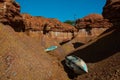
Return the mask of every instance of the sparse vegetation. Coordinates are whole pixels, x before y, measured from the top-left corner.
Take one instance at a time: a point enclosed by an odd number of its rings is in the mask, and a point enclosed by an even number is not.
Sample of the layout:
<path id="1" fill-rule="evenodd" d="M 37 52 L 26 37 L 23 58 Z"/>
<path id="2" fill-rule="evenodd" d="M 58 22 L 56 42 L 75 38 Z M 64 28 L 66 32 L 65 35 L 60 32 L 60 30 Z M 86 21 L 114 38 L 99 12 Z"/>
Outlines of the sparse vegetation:
<path id="1" fill-rule="evenodd" d="M 63 23 L 66 23 L 74 26 L 75 25 L 75 21 L 71 20 L 67 20 Z"/>

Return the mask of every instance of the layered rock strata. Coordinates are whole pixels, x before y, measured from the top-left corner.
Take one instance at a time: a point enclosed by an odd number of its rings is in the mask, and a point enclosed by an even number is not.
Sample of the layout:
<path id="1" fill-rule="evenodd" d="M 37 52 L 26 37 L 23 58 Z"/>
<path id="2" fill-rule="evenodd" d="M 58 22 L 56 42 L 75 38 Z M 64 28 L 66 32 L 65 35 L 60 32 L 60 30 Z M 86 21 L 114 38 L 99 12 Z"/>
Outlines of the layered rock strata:
<path id="1" fill-rule="evenodd" d="M 95 38 L 106 30 L 112 26 L 112 25 L 109 21 L 108 19 L 104 19 L 102 15 L 98 14 L 91 14 L 89 15 L 84 17 L 84 18 L 76 20 L 76 24 L 75 27 L 79 30 L 78 37 L 80 37 L 81 41 L 84 42 L 88 42 L 90 40 Z"/>
<path id="2" fill-rule="evenodd" d="M 25 26 L 25 32 L 30 36 L 34 36 L 32 37 L 37 36 L 38 36 L 39 38 L 40 34 L 47 35 L 52 38 L 58 41 L 59 43 L 64 41 L 71 40 L 72 36 L 73 38 L 75 34 L 76 31 L 77 33 L 77 29 L 74 27 L 68 24 L 63 23 L 58 20 L 53 18 L 53 19 L 41 17 L 39 16 L 40 17 L 35 17 L 31 16 L 28 14 L 22 14 Z"/>

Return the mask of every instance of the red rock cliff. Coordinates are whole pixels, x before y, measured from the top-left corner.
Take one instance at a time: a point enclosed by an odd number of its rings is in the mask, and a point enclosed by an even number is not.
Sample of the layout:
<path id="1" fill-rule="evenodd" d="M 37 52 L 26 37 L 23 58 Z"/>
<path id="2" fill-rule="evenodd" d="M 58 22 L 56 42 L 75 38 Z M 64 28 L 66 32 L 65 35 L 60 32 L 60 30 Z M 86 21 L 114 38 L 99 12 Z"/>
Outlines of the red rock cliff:
<path id="1" fill-rule="evenodd" d="M 60 21 L 54 18 L 50 18 L 38 17 L 34 17 L 28 14 L 22 14 L 23 20 L 24 20 L 25 28 L 25 32 L 30 36 L 34 37 L 38 37 L 42 34 L 47 35 L 52 38 L 56 40 L 56 41 L 60 43 L 64 41 L 71 40 L 74 36 L 74 32 L 77 32 L 77 30 L 74 26 L 64 23 L 60 22 Z"/>
<path id="2" fill-rule="evenodd" d="M 4 24 L 11 25 L 14 29 L 16 31 L 23 31 L 24 29 L 24 27 L 22 17 L 20 13 L 20 7 L 18 3 L 17 3 L 13 0 L 4 0 L 0 1 L 0 22 Z"/>
<path id="3" fill-rule="evenodd" d="M 120 25 L 120 0 L 107 0 L 107 2 L 103 9 L 103 14 L 104 18 L 106 18 L 110 20 L 114 25 Z M 119 26 L 115 26 L 113 27 L 117 27 Z"/>
<path id="4" fill-rule="evenodd" d="M 83 17 L 85 18 L 79 19 L 76 21 L 76 28 L 80 29 L 81 28 L 87 28 L 85 27 L 90 26 L 92 28 L 102 28 L 106 27 L 107 28 L 111 26 L 111 22 L 110 24 L 109 20 L 103 18 L 103 16 L 99 14 L 90 14 L 90 15 Z"/>
<path id="5" fill-rule="evenodd" d="M 77 31 L 74 27 L 68 24 L 63 23 L 58 20 L 54 18 L 49 19 L 51 18 L 38 17 L 37 16 L 35 17 L 31 16 L 28 14 L 22 14 L 24 21 L 25 25 L 25 29 L 28 30 L 29 29 L 43 31 L 45 29 L 47 31 L 53 31 L 64 32 L 68 32 Z"/>
<path id="6" fill-rule="evenodd" d="M 78 36 L 79 41 L 83 42 L 84 43 L 88 42 L 90 40 L 95 38 L 103 32 L 110 27 L 111 27 L 112 24 L 110 23 L 108 19 L 104 19 L 102 15 L 98 14 L 89 14 L 89 15 L 84 17 L 81 19 L 76 20 L 76 22 L 75 27 L 80 30 L 79 31 L 77 38 Z"/>

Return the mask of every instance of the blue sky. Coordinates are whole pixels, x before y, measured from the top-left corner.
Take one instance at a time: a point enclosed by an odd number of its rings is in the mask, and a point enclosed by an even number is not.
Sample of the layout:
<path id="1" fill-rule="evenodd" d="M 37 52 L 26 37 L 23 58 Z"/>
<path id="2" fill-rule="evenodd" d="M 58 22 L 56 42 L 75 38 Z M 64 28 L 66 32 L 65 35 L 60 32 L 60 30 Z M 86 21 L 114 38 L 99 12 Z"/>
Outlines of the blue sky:
<path id="1" fill-rule="evenodd" d="M 101 14 L 102 12 L 103 7 L 105 4 L 106 0 L 16 0 L 21 6 L 21 13 L 28 13 L 32 15 L 33 16 L 42 16 L 48 18 L 56 18 L 61 21 L 64 22 L 62 21 L 69 20 L 74 20 L 80 18 L 81 18 L 88 15 L 88 14 L 95 13 Z"/>

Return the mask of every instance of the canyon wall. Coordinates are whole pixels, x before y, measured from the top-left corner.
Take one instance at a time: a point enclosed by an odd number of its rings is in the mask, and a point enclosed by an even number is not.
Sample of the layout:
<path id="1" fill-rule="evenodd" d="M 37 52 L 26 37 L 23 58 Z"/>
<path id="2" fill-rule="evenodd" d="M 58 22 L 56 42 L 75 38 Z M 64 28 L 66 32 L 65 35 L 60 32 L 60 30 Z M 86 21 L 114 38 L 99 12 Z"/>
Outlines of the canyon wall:
<path id="1" fill-rule="evenodd" d="M 112 25 L 109 21 L 108 19 L 104 19 L 102 15 L 98 14 L 89 14 L 89 15 L 84 17 L 81 19 L 76 20 L 76 25 L 75 26 L 79 31 L 78 36 L 77 36 L 80 41 L 84 43 L 88 42 L 90 40 L 95 38 L 105 31 L 106 30 L 112 26 Z"/>
<path id="2" fill-rule="evenodd" d="M 77 30 L 74 26 L 64 23 L 63 23 L 58 20 L 53 18 L 53 19 L 41 17 L 39 16 L 40 17 L 35 17 L 31 16 L 28 14 L 22 14 L 25 26 L 25 30 L 26 34 L 30 36 L 35 37 L 35 36 L 40 37 L 40 35 L 46 35 L 54 39 L 59 43 L 63 42 L 64 41 L 71 40 L 71 38 L 75 36 L 75 32 L 77 32 Z"/>
<path id="3" fill-rule="evenodd" d="M 41 33 L 41 35 L 46 35 L 54 39 L 59 43 L 68 41 L 74 38 L 75 36 L 78 42 L 79 41 L 80 41 L 84 43 L 88 42 L 90 40 L 95 38 L 99 35 L 106 30 L 111 27 L 112 24 L 110 23 L 108 19 L 104 19 L 102 15 L 96 14 L 91 14 L 81 19 L 76 20 L 76 22 L 75 27 L 68 24 L 63 23 L 56 19 L 45 18 L 40 16 L 39 17 L 35 17 L 31 16 L 28 14 L 22 14 L 22 15 L 24 22 L 25 26 L 25 30 L 26 34 L 33 37 L 37 36 L 38 37 L 39 37 Z"/>
<path id="4" fill-rule="evenodd" d="M 84 43 L 87 42 L 92 39 L 96 37 L 106 30 L 108 28 L 111 26 L 108 19 L 103 19 L 102 15 L 96 14 L 91 14 L 81 19 L 76 20 L 75 27 L 71 25 L 64 23 L 63 23 L 58 20 L 54 18 L 46 18 L 41 16 L 37 16 L 35 17 L 28 14 L 20 14 L 20 5 L 14 1 L 12 0 L 2 0 L 0 3 L 0 22 L 6 25 L 10 25 L 15 31 L 20 32 L 24 32 L 28 35 L 35 38 L 40 38 L 41 35 L 46 35 L 54 39 L 55 40 L 59 43 L 68 41 L 76 37 L 77 41 L 80 41 Z"/>
<path id="5" fill-rule="evenodd" d="M 0 3 L 0 22 L 6 25 L 10 25 L 13 29 L 14 27 L 14 30 L 18 32 L 23 31 L 24 31 L 24 26 L 22 17 L 20 13 L 20 5 L 16 2 L 13 0 L 1 0 Z"/>
<path id="6" fill-rule="evenodd" d="M 87 32 L 86 29 L 82 28 L 84 29 L 80 29 L 78 33 L 77 38 L 78 38 L 77 41 L 79 41 L 83 43 L 85 43 L 96 38 L 97 37 L 109 28 L 92 28 L 90 32 Z"/>
<path id="7" fill-rule="evenodd" d="M 107 1 L 103 9 L 104 9 L 102 15 L 103 13 L 104 18 L 111 20 L 109 21 L 112 22 L 114 24 L 114 28 L 120 28 L 119 26 L 120 24 L 120 14 L 119 16 L 120 12 L 120 0 L 107 0 Z"/>

